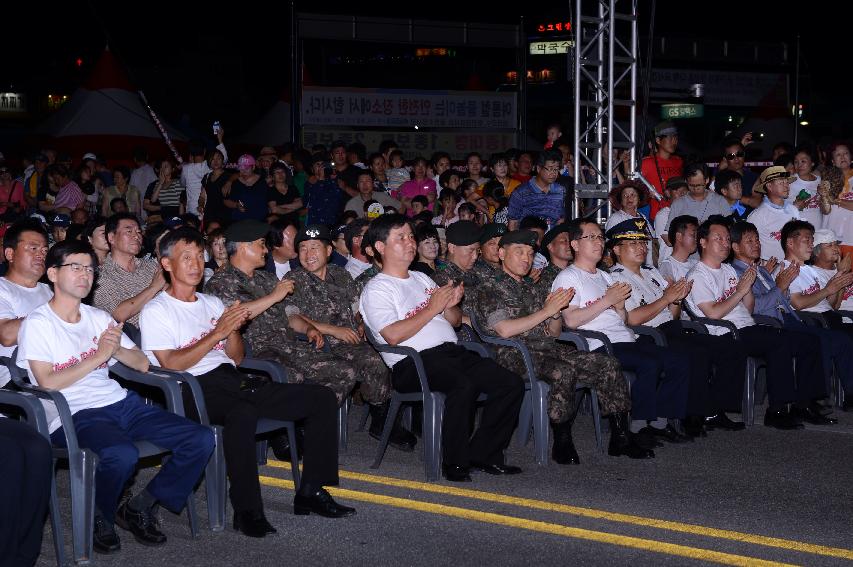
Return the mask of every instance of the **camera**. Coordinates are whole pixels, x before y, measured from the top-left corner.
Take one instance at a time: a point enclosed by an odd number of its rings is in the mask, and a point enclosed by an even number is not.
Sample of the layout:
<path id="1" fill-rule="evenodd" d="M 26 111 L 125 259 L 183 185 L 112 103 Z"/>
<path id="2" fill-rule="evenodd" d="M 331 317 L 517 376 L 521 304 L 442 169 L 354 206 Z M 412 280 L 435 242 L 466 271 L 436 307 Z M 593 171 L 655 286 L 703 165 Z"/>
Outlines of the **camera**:
<path id="1" fill-rule="evenodd" d="M 218 135 L 220 130 L 220 123 L 218 120 L 214 122 L 212 126 L 213 132 L 214 135 Z"/>

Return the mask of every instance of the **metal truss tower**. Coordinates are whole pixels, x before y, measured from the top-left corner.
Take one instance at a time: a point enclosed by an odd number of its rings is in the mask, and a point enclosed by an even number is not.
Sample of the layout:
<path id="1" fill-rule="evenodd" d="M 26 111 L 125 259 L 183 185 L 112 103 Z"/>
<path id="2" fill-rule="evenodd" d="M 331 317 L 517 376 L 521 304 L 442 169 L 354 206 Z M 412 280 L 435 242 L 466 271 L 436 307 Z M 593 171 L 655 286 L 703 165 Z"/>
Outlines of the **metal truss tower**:
<path id="1" fill-rule="evenodd" d="M 576 187 L 572 216 L 577 217 L 582 199 L 606 200 L 612 187 L 613 171 L 617 164 L 604 154 L 605 150 L 626 149 L 630 151 L 630 174 L 637 168 L 636 107 L 636 88 L 638 61 L 637 0 L 575 0 L 574 100 L 574 176 Z M 596 209 L 596 218 L 601 222 L 603 206 Z"/>

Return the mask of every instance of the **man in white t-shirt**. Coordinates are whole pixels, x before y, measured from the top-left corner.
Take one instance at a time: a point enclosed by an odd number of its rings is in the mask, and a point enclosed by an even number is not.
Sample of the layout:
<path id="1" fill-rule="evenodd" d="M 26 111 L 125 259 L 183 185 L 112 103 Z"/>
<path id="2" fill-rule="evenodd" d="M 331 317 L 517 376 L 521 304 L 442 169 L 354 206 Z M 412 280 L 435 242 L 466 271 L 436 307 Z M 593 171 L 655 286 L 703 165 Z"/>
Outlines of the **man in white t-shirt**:
<path id="1" fill-rule="evenodd" d="M 643 432 L 644 438 L 655 437 L 676 443 L 690 440 L 684 433 L 680 421 L 686 416 L 689 372 L 689 361 L 686 355 L 656 345 L 636 342 L 635 334 L 626 324 L 625 303 L 631 293 L 631 286 L 625 282 L 614 283 L 610 276 L 597 268 L 605 250 L 604 236 L 598 224 L 593 220 L 582 218 L 569 223 L 569 236 L 575 262 L 559 274 L 552 284 L 551 291 L 559 289 L 574 289 L 575 293 L 568 307 L 563 312 L 563 321 L 567 328 L 596 331 L 606 334 L 612 343 L 614 354 L 624 369 L 637 375 L 631 389 L 632 409 L 631 430 L 636 433 Z M 590 350 L 605 352 L 602 342 L 594 339 L 589 339 Z M 635 235 L 647 237 L 644 227 L 635 225 Z M 629 219 L 623 223 L 644 223 L 643 219 Z"/>
<path id="2" fill-rule="evenodd" d="M 344 233 L 345 244 L 349 253 L 349 257 L 345 268 L 354 280 L 372 266 L 372 262 L 365 254 L 361 246 L 363 238 L 368 228 L 370 221 L 363 219 L 356 219 L 347 226 Z"/>
<path id="3" fill-rule="evenodd" d="M 784 258 L 785 254 L 780 243 L 782 227 L 789 221 L 801 219 L 799 210 L 791 204 L 785 203 L 790 191 L 789 183 L 794 179 L 783 166 L 773 166 L 764 170 L 760 177 L 757 192 L 766 194 L 761 204 L 747 217 L 747 221 L 755 225 L 759 232 L 761 246 L 762 260 L 768 260 L 772 257 L 779 259 Z"/>
<path id="4" fill-rule="evenodd" d="M 33 219 L 25 219 L 11 226 L 6 232 L 3 239 L 4 255 L 8 265 L 7 273 L 0 280 L 0 346 L 0 356 L 11 357 L 15 349 L 19 329 L 28 314 L 49 300 L 53 295 L 48 285 L 39 282 L 45 272 L 44 261 L 48 250 L 47 243 L 47 234 L 41 223 Z M 0 365 L 0 387 L 11 385 L 9 372 L 5 365 Z"/>
<path id="5" fill-rule="evenodd" d="M 72 414 L 78 443 L 99 455 L 95 476 L 95 498 L 96 506 L 94 548 L 106 554 L 121 548 L 113 523 L 131 532 L 140 543 L 151 546 L 164 544 L 167 538 L 158 528 L 152 507 L 158 503 L 176 513 L 181 511 L 208 461 L 214 447 L 213 433 L 210 429 L 144 402 L 137 394 L 127 391 L 109 377 L 109 366 L 118 361 L 142 373 L 148 370 L 149 362 L 108 313 L 81 303 L 91 289 L 97 268 L 97 258 L 89 244 L 73 239 L 53 246 L 46 258 L 47 276 L 54 288 L 53 298 L 30 313 L 19 329 L 17 366 L 27 370 L 30 380 L 42 387 L 59 391 L 66 399 Z M 134 442 L 145 440 L 172 452 L 158 473 L 143 490 L 118 507 L 123 488 L 135 471 L 139 453 Z M 58 415 L 52 404 L 45 404 L 53 445 L 65 446 L 65 437 Z"/>
<path id="6" fill-rule="evenodd" d="M 816 245 L 814 227 L 805 221 L 792 221 L 785 224 L 782 230 L 782 245 L 785 251 L 785 259 L 782 264 L 786 267 L 795 262 L 800 266 L 799 274 L 790 285 L 791 303 L 798 310 L 820 313 L 831 313 L 840 307 L 844 290 L 853 283 L 853 271 L 837 272 L 828 278 L 826 272 L 806 263 L 812 259 Z M 832 250 L 828 243 L 823 243 L 826 249 L 825 254 L 831 256 Z M 837 241 L 833 242 L 837 251 Z"/>
<path id="7" fill-rule="evenodd" d="M 503 451 L 507 446 L 516 423 L 524 391 L 523 379 L 488 358 L 483 358 L 457 344 L 454 326 L 460 324 L 462 315 L 458 305 L 464 293 L 465 284 L 450 282 L 440 287 L 426 275 L 408 270 L 416 254 L 417 246 L 411 224 L 401 214 L 379 216 L 371 225 L 366 236 L 382 266 L 382 271 L 368 282 L 361 295 L 359 309 L 370 332 L 383 344 L 407 346 L 420 352 L 431 389 L 446 394 L 442 440 L 444 476 L 450 481 L 461 482 L 470 481 L 469 467 L 497 475 L 521 473 L 521 468 L 505 465 Z M 399 392 L 415 392 L 421 389 L 413 359 L 398 354 L 382 353 L 383 358 L 392 371 L 392 383 Z M 469 422 L 477 398 L 482 392 L 487 395 L 479 427 L 472 437 Z"/>
<path id="8" fill-rule="evenodd" d="M 782 429 L 802 429 L 802 423 L 796 414 L 810 410 L 812 401 L 824 397 L 823 367 L 819 348 L 811 348 L 811 337 L 806 342 L 798 333 L 773 327 L 756 325 L 751 314 L 756 302 L 751 289 L 757 275 L 755 266 L 749 266 L 739 278 L 732 265 L 723 263 L 731 253 L 731 241 L 726 219 L 712 218 L 701 224 L 697 233 L 701 259 L 686 276 L 694 282 L 686 303 L 693 315 L 715 319 L 723 319 L 737 326 L 740 339 L 750 356 L 762 358 L 766 361 L 769 405 L 764 420 L 766 426 Z M 724 327 L 708 325 L 709 333 L 716 335 L 726 335 L 729 331 Z M 797 380 L 793 373 L 793 357 L 797 358 Z M 798 410 L 790 411 L 787 405 L 793 402 Z"/>
<path id="9" fill-rule="evenodd" d="M 828 281 L 839 272 L 849 272 L 851 268 L 851 262 L 853 256 L 849 255 L 842 257 L 840 251 L 840 238 L 830 229 L 817 229 L 814 236 L 813 267 L 815 271 Z M 844 288 L 841 293 L 841 302 L 836 309 L 844 311 L 853 311 L 853 284 Z M 828 313 L 823 316 L 829 319 L 830 326 L 837 328 L 843 323 L 842 319 L 834 313 Z"/>
<path id="10" fill-rule="evenodd" d="M 328 517 L 341 517 L 355 514 L 354 509 L 337 504 L 323 487 L 338 484 L 337 442 L 335 426 L 337 403 L 334 393 L 328 388 L 315 384 L 280 384 L 241 374 L 234 366 L 244 358 L 244 344 L 239 330 L 253 314 L 237 300 L 226 309 L 220 298 L 195 292 L 203 277 L 204 243 L 201 233 L 189 228 L 180 228 L 165 235 L 159 245 L 160 262 L 170 281 L 167 289 L 146 305 L 140 316 L 143 349 L 151 361 L 167 369 L 189 373 L 197 377 L 204 395 L 207 412 L 211 422 L 224 425 L 224 448 L 227 472 L 231 483 L 230 496 L 235 513 L 234 528 L 251 537 L 262 537 L 276 531 L 265 518 L 261 497 L 255 448 L 255 433 L 259 417 L 288 421 L 302 421 L 304 428 L 304 469 L 302 481 L 294 500 L 294 512 L 299 515 L 315 513 Z"/>
<path id="11" fill-rule="evenodd" d="M 687 214 L 672 218 L 669 224 L 667 236 L 673 247 L 671 254 L 660 262 L 659 269 L 660 273 L 671 283 L 685 278 L 690 269 L 695 265 L 697 260 L 693 258 L 697 249 L 696 234 L 698 227 L 698 219 Z"/>

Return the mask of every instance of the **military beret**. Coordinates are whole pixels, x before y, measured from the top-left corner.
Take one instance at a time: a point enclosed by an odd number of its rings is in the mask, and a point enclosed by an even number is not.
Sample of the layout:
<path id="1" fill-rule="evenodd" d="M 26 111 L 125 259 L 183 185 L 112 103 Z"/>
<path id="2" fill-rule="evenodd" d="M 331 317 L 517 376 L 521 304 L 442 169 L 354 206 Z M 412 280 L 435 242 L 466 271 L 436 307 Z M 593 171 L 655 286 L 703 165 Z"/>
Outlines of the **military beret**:
<path id="1" fill-rule="evenodd" d="M 295 240 L 295 245 L 298 246 L 301 242 L 311 240 L 320 240 L 330 244 L 332 240 L 331 233 L 326 225 L 318 224 L 311 224 L 298 231 Z"/>
<path id="2" fill-rule="evenodd" d="M 252 242 L 261 238 L 264 238 L 269 230 L 269 225 L 260 221 L 248 219 L 236 222 L 228 227 L 225 232 L 225 237 L 227 241 L 234 242 Z"/>
<path id="3" fill-rule="evenodd" d="M 524 229 L 526 230 L 519 230 L 507 232 L 500 238 L 499 245 L 502 246 L 512 244 L 524 244 L 530 246 L 535 250 L 537 246 L 538 234 L 534 231 Z"/>
<path id="4" fill-rule="evenodd" d="M 648 231 L 648 222 L 643 218 L 632 218 L 621 222 L 610 228 L 606 233 L 606 237 L 608 241 L 627 241 L 650 240 L 651 237 Z"/>
<path id="5" fill-rule="evenodd" d="M 504 235 L 508 230 L 507 225 L 502 223 L 489 223 L 483 226 L 479 243 L 484 244 L 493 238 L 500 237 Z"/>
<path id="6" fill-rule="evenodd" d="M 462 246 L 471 245 L 480 241 L 481 229 L 477 224 L 471 221 L 461 220 L 450 225 L 446 230 L 446 237 L 447 243 Z"/>
<path id="7" fill-rule="evenodd" d="M 547 248 L 550 243 L 560 234 L 569 232 L 569 223 L 563 223 L 553 226 L 544 236 L 541 245 L 541 253 L 547 256 Z"/>

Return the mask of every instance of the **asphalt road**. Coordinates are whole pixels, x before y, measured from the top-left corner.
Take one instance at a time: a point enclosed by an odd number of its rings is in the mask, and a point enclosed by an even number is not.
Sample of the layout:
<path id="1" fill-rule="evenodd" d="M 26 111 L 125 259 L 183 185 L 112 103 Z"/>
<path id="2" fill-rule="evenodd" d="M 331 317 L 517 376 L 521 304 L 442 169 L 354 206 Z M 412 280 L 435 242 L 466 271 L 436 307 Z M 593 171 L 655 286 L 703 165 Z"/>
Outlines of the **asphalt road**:
<path id="1" fill-rule="evenodd" d="M 207 530 L 203 490 L 197 495 L 203 531 L 193 540 L 185 517 L 161 511 L 161 521 L 170 541 L 161 548 L 145 548 L 120 529 L 123 549 L 113 556 L 96 555 L 94 564 L 127 567 L 267 565 L 538 565 L 687 565 L 707 563 L 738 565 L 784 564 L 837 565 L 853 562 L 853 414 L 838 414 L 840 424 L 785 433 L 758 425 L 741 432 L 714 432 L 694 443 L 660 448 L 654 461 L 634 461 L 596 453 L 590 417 L 579 416 L 574 432 L 582 462 L 581 466 L 534 465 L 531 447 L 510 447 L 507 461 L 525 467 L 524 474 L 510 478 L 476 474 L 472 483 L 425 482 L 418 452 L 405 454 L 390 448 L 380 469 L 369 469 L 377 443 L 364 432 L 355 432 L 359 409 L 351 413 L 349 450 L 340 456 L 341 482 L 335 498 L 357 508 L 356 517 L 336 520 L 293 516 L 290 465 L 272 460 L 260 470 L 267 515 L 279 534 L 255 541 L 233 531 L 230 526 L 218 533 Z M 59 473 L 59 490 L 67 548 L 70 553 L 67 472 Z M 55 565 L 50 530 L 46 527 L 40 565 Z M 138 483 L 146 482 L 155 469 L 142 470 Z M 757 409 L 758 424 L 764 409 Z"/>

